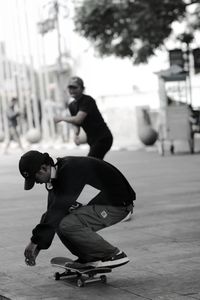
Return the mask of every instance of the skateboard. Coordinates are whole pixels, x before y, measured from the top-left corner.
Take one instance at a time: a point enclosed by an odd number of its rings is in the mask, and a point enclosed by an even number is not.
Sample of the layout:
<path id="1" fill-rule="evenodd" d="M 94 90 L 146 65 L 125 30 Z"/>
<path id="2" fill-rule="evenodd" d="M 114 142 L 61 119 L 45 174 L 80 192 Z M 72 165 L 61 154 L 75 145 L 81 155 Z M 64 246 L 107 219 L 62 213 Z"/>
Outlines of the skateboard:
<path id="1" fill-rule="evenodd" d="M 54 275 L 54 279 L 59 281 L 61 277 L 70 278 L 74 278 L 78 287 L 82 287 L 86 285 L 85 284 L 93 282 L 97 282 L 99 281 L 103 283 L 107 283 L 107 277 L 103 274 L 105 273 L 109 273 L 113 270 L 112 269 L 108 267 L 99 267 L 87 266 L 79 268 L 72 268 L 68 266 L 66 266 L 67 263 L 72 262 L 72 260 L 64 257 L 53 257 L 50 262 L 53 267 L 58 267 L 64 269 L 64 273 L 55 272 Z M 100 274 L 100 277 L 95 275 Z"/>

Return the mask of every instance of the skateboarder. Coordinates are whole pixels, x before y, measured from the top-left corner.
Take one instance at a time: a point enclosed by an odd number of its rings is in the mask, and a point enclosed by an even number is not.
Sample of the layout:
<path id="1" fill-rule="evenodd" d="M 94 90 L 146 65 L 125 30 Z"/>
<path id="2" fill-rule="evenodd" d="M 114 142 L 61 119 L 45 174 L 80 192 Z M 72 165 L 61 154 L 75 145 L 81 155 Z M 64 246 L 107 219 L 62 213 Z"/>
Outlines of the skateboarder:
<path id="1" fill-rule="evenodd" d="M 73 255 L 77 256 L 76 263 L 87 264 L 95 266 L 112 266 L 124 264 L 129 261 L 125 253 L 102 238 L 97 232 L 102 229 L 119 222 L 124 219 L 133 208 L 133 202 L 135 199 L 135 192 L 121 172 L 108 162 L 90 157 L 84 157 L 72 156 L 54 159 L 47 153 L 31 150 L 26 153 L 20 158 L 19 165 L 20 174 L 25 178 L 24 190 L 28 190 L 32 189 L 35 183 L 45 184 L 48 191 L 48 201 L 47 210 L 42 216 L 40 223 L 33 229 L 31 240 L 25 250 L 25 260 L 28 265 L 35 265 L 35 260 L 40 250 L 49 248 L 56 232 L 62 242 Z M 77 202 L 79 196 L 86 185 L 89 185 L 98 190 L 98 194 L 84 206 Z"/>
<path id="2" fill-rule="evenodd" d="M 60 117 L 56 117 L 55 122 L 65 121 L 74 125 L 74 131 L 75 135 L 74 140 L 77 145 L 81 144 L 80 129 L 82 127 L 86 134 L 85 142 L 89 143 L 90 149 L 88 155 L 96 158 L 103 159 L 106 154 L 110 149 L 112 145 L 113 141 L 113 137 L 110 130 L 104 120 L 97 106 L 95 100 L 91 96 L 84 94 L 84 85 L 83 80 L 79 77 L 74 76 L 69 80 L 68 89 L 70 96 L 74 99 L 69 105 L 69 110 L 72 116 Z"/>

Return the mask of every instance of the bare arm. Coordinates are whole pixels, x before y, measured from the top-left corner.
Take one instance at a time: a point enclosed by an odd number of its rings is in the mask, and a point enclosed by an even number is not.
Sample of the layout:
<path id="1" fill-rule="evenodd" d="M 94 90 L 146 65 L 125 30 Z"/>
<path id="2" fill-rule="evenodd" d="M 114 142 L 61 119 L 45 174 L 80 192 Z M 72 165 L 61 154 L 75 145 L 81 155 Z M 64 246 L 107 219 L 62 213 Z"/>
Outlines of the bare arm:
<path id="1" fill-rule="evenodd" d="M 74 132 L 74 141 L 76 145 L 79 145 L 79 141 L 80 127 L 75 125 L 73 126 Z"/>
<path id="2" fill-rule="evenodd" d="M 78 136 L 80 132 L 80 127 L 75 125 L 73 127 L 74 131 L 74 135 Z"/>
<path id="3" fill-rule="evenodd" d="M 87 143 L 87 136 L 83 129 L 79 128 L 81 127 L 75 126 L 74 127 L 74 141 L 77 146 L 83 144 Z"/>
<path id="4" fill-rule="evenodd" d="M 59 117 L 55 117 L 54 119 L 56 123 L 63 121 L 68 122 L 66 123 L 70 123 L 74 125 L 80 126 L 86 117 L 87 115 L 87 113 L 83 111 L 78 111 L 78 113 L 74 116 Z"/>

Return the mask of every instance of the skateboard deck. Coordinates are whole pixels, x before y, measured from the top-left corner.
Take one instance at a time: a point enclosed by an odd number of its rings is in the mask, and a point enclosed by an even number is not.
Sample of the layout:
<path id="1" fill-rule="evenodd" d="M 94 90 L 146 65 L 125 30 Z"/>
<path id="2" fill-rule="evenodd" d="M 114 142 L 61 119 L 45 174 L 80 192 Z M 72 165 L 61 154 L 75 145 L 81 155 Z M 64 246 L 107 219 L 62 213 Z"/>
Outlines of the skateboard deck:
<path id="1" fill-rule="evenodd" d="M 53 257 L 50 262 L 53 267 L 56 267 L 64 269 L 64 270 L 63 274 L 58 272 L 54 273 L 54 279 L 58 281 L 61 277 L 70 278 L 75 278 L 77 286 L 81 287 L 85 286 L 85 284 L 93 282 L 101 281 L 102 283 L 106 283 L 107 279 L 106 275 L 102 275 L 105 273 L 109 273 L 113 270 L 112 269 L 108 267 L 100 267 L 86 266 L 79 268 L 73 268 L 65 265 L 68 263 L 73 262 L 71 259 L 64 257 Z M 95 275 L 100 274 L 100 277 Z"/>

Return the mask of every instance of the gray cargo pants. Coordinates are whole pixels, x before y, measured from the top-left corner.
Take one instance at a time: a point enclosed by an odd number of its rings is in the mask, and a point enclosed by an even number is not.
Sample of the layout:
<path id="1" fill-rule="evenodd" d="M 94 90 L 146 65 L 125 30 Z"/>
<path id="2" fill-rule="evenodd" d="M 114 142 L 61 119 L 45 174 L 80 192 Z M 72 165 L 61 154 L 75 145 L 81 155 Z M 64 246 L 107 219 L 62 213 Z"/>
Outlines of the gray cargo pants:
<path id="1" fill-rule="evenodd" d="M 57 233 L 63 244 L 68 248 L 71 253 L 81 259 L 85 260 L 89 262 L 103 259 L 117 253 L 119 250 L 105 240 L 98 234 L 96 232 L 104 228 L 115 224 L 123 220 L 127 215 L 133 209 L 132 205 L 119 207 L 102 205 L 86 205 L 88 206 L 83 206 L 73 211 L 68 215 L 61 220 Z"/>

